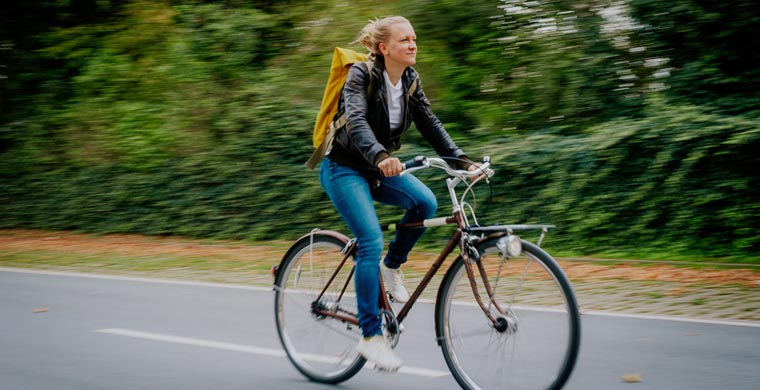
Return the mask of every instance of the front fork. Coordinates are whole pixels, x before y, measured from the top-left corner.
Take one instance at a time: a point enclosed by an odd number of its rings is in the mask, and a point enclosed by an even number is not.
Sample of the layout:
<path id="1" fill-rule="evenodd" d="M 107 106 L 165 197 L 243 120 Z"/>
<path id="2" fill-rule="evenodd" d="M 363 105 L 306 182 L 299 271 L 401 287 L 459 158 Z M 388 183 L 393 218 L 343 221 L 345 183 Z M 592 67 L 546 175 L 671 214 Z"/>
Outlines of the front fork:
<path id="1" fill-rule="evenodd" d="M 517 319 L 508 307 L 506 311 L 497 300 L 495 296 L 495 292 L 488 277 L 485 267 L 475 246 L 476 240 L 467 233 L 463 233 L 460 243 L 463 260 L 474 298 L 485 315 L 497 331 L 502 332 L 509 330 L 512 334 L 517 328 Z M 479 290 L 473 265 L 476 267 L 481 278 L 484 289 L 488 297 L 488 305 L 485 304 Z M 501 262 L 503 263 L 507 261 L 509 257 L 507 250 L 501 248 Z M 542 232 L 538 241 L 537 245 L 540 246 L 547 232 L 547 228 L 542 228 Z M 492 313 L 491 308 L 492 306 L 499 315 L 495 317 Z M 501 269 L 499 269 L 499 274 L 496 279 L 497 283 L 500 276 Z M 508 236 L 513 233 L 509 230 Z M 515 239 L 520 239 L 515 236 Z"/>
<path id="2" fill-rule="evenodd" d="M 460 244 L 461 246 L 461 251 L 467 276 L 475 299 L 480 308 L 495 328 L 499 328 L 500 321 L 492 315 L 491 311 L 488 306 L 484 303 L 477 284 L 473 264 L 477 266 L 486 293 L 490 302 L 502 316 L 508 316 L 496 301 L 494 293 L 486 274 L 485 268 L 480 260 L 480 255 L 475 247 L 472 237 L 469 234 L 463 233 Z"/>

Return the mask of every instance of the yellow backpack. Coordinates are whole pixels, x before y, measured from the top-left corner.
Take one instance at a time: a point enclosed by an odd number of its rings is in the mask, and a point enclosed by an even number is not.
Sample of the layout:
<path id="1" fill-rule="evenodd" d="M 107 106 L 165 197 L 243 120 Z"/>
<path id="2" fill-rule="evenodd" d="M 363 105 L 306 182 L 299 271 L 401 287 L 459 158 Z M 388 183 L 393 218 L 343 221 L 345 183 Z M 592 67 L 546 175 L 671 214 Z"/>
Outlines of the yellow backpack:
<path id="1" fill-rule="evenodd" d="M 336 47 L 334 50 L 330 72 L 327 84 L 325 88 L 319 113 L 316 120 L 313 132 L 313 145 L 316 149 L 308 160 L 306 164 L 310 169 L 314 169 L 324 156 L 331 145 L 336 127 L 332 120 L 337 113 L 339 100 L 349 69 L 354 63 L 366 61 L 367 55 L 361 54 L 352 50 Z"/>
<path id="2" fill-rule="evenodd" d="M 338 111 L 339 100 L 349 69 L 354 63 L 365 62 L 368 71 L 372 65 L 366 62 L 368 56 L 349 49 L 335 47 L 328 81 L 324 92 L 320 109 L 315 124 L 313 132 L 313 145 L 316 149 L 305 165 L 313 170 L 328 151 L 332 143 L 335 131 L 345 125 L 346 120 L 345 113 L 338 118 L 334 118 Z M 410 88 L 409 95 L 413 94 L 417 86 L 417 79 Z M 371 82 L 368 90 L 372 89 Z"/>

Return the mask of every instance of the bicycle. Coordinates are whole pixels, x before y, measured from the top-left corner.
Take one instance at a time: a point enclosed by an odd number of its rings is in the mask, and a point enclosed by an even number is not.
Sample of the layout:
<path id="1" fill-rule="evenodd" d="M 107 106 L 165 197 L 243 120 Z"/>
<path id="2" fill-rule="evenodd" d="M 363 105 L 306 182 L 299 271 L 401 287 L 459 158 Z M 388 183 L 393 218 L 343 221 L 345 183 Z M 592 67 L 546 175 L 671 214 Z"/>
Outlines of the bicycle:
<path id="1" fill-rule="evenodd" d="M 453 215 L 404 225 L 384 225 L 383 230 L 408 229 L 456 224 L 457 229 L 401 309 L 396 313 L 381 283 L 380 303 L 383 331 L 395 348 L 403 331 L 402 322 L 447 257 L 458 247 L 459 255 L 448 268 L 441 282 L 435 303 L 435 336 L 450 372 L 463 389 L 520 389 L 524 388 L 557 389 L 565 384 L 574 368 L 580 345 L 580 319 L 578 305 L 570 282 L 558 264 L 540 245 L 552 225 L 478 225 L 473 209 L 465 200 L 475 183 L 494 174 L 487 156 L 478 170 L 472 172 L 452 169 L 443 159 L 420 157 L 405 163 L 405 174 L 424 168 L 439 168 L 447 173 L 446 183 L 452 204 Z M 361 336 L 352 284 L 353 267 L 348 266 L 356 251 L 357 242 L 336 231 L 315 229 L 297 240 L 275 268 L 275 315 L 278 334 L 289 359 L 302 374 L 316 382 L 335 384 L 352 378 L 367 362 L 355 349 Z M 515 231 L 541 230 L 536 245 L 520 238 Z M 460 183 L 467 185 L 460 198 L 455 189 Z"/>

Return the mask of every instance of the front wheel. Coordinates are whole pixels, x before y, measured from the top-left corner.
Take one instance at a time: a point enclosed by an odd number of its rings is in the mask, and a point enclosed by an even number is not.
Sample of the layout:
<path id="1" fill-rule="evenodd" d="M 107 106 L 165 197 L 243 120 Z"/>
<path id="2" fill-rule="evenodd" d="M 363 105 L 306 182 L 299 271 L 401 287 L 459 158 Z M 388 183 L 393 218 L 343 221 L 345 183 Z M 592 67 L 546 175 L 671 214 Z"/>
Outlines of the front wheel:
<path id="1" fill-rule="evenodd" d="M 473 275 L 484 304 L 496 322 L 490 320 L 475 300 L 463 258 L 459 257 L 447 273 L 441 285 L 436 310 L 436 329 L 445 360 L 455 378 L 464 389 L 559 389 L 566 383 L 575 365 L 580 345 L 580 316 L 573 290 L 566 276 L 554 259 L 538 247 L 523 240 L 523 252 L 517 257 L 504 257 L 499 249 L 499 238 L 490 238 L 477 244 L 476 248 L 485 273 L 493 291 L 495 304 L 488 299 L 477 263 L 472 262 Z"/>
<path id="2" fill-rule="evenodd" d="M 334 384 L 349 379 L 363 367 L 365 360 L 355 349 L 362 334 L 359 326 L 317 313 L 313 308 L 341 313 L 356 313 L 356 301 L 353 283 L 348 283 L 353 265 L 353 258 L 349 258 L 331 282 L 331 278 L 346 255 L 340 252 L 349 241 L 345 236 L 332 232 L 318 232 L 302 238 L 291 247 L 280 264 L 275 285 L 275 314 L 277 331 L 288 358 L 300 372 L 310 379 L 318 382 Z M 318 300 L 321 291 L 327 286 L 326 290 Z M 342 292 L 345 285 L 346 291 Z"/>

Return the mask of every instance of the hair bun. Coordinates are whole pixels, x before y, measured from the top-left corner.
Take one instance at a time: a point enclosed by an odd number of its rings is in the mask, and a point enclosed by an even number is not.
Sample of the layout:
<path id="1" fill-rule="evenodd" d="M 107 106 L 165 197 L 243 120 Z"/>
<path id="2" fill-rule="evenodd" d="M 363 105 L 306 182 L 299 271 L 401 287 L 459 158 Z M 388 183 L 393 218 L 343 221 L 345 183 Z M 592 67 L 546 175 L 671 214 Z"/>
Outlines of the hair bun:
<path id="1" fill-rule="evenodd" d="M 378 19 L 373 20 L 369 20 L 367 24 L 363 28 L 357 38 L 356 42 L 364 47 L 372 54 L 376 54 L 373 40 L 376 30 Z"/>
<path id="2" fill-rule="evenodd" d="M 386 42 L 390 39 L 391 27 L 396 24 L 403 23 L 411 24 L 407 19 L 401 16 L 391 16 L 380 19 L 376 18 L 373 20 L 369 20 L 362 30 L 354 43 L 358 43 L 367 49 L 370 54 L 382 56 L 379 47 L 379 43 Z"/>

